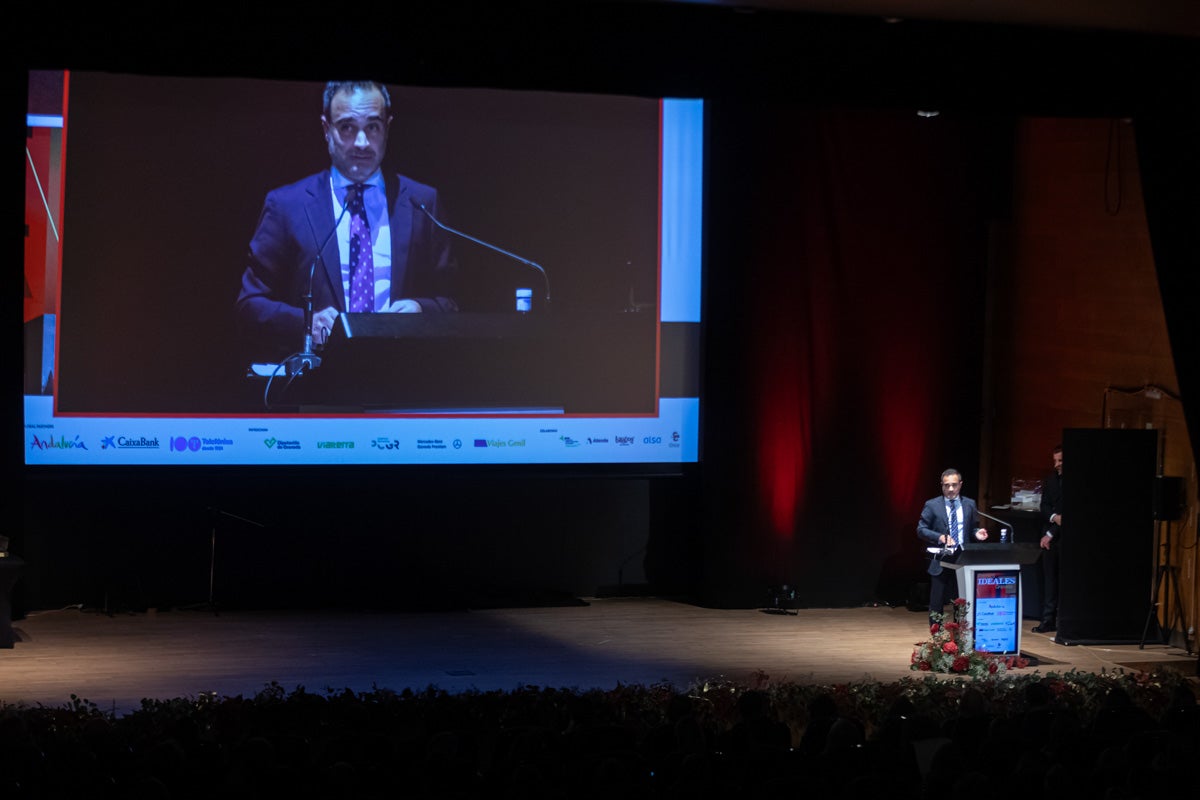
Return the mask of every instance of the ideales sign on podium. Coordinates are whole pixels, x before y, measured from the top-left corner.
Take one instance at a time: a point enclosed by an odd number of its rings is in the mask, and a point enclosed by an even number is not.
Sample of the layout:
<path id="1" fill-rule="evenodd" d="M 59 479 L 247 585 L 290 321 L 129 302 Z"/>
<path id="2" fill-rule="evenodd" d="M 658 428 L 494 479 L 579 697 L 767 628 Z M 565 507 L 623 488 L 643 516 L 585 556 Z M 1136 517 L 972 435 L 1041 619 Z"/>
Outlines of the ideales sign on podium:
<path id="1" fill-rule="evenodd" d="M 975 650 L 1000 655 L 1019 654 L 1021 642 L 1021 565 L 1033 563 L 1041 556 L 1039 546 L 1031 543 L 971 543 L 957 553 L 941 558 L 942 566 L 956 570 L 959 595 L 970 602 Z"/>

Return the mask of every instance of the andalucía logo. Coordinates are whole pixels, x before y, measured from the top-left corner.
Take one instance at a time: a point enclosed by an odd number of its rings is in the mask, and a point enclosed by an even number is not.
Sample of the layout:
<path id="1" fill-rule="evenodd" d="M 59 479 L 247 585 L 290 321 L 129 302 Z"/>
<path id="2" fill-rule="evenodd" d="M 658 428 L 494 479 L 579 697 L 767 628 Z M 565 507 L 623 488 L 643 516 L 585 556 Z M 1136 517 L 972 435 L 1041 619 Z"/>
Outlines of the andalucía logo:
<path id="1" fill-rule="evenodd" d="M 56 438 L 52 435 L 47 439 L 42 439 L 34 433 L 31 443 L 31 449 L 42 450 L 47 450 L 58 449 L 62 450 L 81 449 L 85 450 L 88 449 L 85 443 L 79 439 L 77 434 L 73 440 L 69 440 L 64 436 Z"/>

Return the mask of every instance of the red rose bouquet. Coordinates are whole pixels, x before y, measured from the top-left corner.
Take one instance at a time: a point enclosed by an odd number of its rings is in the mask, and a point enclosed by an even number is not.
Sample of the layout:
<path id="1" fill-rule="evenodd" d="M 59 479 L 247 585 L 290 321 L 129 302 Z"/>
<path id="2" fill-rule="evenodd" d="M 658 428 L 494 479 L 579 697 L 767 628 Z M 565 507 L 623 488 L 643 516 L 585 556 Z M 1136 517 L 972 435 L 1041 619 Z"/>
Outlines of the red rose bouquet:
<path id="1" fill-rule="evenodd" d="M 985 654 L 974 650 L 968 602 L 962 598 L 954 600 L 952 615 L 937 613 L 930 615 L 934 622 L 931 626 L 928 640 L 916 644 L 910 660 L 910 668 L 915 671 L 927 671 L 959 674 L 974 677 L 985 677 L 1002 673 L 1011 666 L 1025 666 L 1025 659 L 1010 659 Z"/>

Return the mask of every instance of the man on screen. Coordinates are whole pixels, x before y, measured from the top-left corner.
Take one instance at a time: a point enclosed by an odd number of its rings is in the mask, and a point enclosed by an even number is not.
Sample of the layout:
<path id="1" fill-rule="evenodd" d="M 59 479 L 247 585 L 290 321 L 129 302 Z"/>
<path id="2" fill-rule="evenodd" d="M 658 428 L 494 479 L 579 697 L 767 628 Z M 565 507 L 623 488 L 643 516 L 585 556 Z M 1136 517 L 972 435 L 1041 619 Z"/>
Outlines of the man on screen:
<path id="1" fill-rule="evenodd" d="M 421 204 L 437 217 L 439 210 L 438 190 L 401 175 L 386 173 L 381 169 L 392 119 L 390 94 L 383 85 L 368 81 L 329 82 L 325 90 L 321 125 L 332 167 L 268 193 L 250 247 L 236 308 L 239 320 L 257 344 L 257 357 L 280 357 L 299 350 L 304 340 L 303 296 L 309 291 L 310 274 L 313 299 L 312 333 L 314 344 L 323 344 L 341 312 L 409 313 L 457 311 L 449 286 L 454 269 L 447 236 L 417 207 Z"/>
<path id="2" fill-rule="evenodd" d="M 956 469 L 950 468 L 943 472 L 941 478 L 942 496 L 928 500 L 924 505 L 917 527 L 918 537 L 931 546 L 939 546 L 944 549 L 931 557 L 928 569 L 930 580 L 930 595 L 929 612 L 933 623 L 932 614 L 943 612 L 944 604 L 958 597 L 956 570 L 943 568 L 940 558 L 960 549 L 966 536 L 972 536 L 980 542 L 988 538 L 988 532 L 979 526 L 976 504 L 972 499 L 960 496 L 963 483 L 962 476 Z"/>

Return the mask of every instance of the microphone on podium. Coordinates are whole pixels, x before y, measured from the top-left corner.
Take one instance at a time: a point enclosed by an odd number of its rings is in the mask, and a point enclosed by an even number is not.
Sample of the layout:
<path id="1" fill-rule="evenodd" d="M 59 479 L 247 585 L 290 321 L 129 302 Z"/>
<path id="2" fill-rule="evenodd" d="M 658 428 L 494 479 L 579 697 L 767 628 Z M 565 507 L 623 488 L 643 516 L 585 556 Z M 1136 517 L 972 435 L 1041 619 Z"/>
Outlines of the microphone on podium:
<path id="1" fill-rule="evenodd" d="M 978 515 L 1006 526 L 1002 530 L 1002 534 L 1006 529 L 1009 533 L 1008 541 L 1004 541 L 1004 536 L 1001 537 L 1001 543 L 1006 544 L 1010 544 L 1015 538 L 1015 528 L 1013 524 L 1009 522 L 981 511 L 977 510 Z"/>
<path id="2" fill-rule="evenodd" d="M 536 270 L 540 273 L 544 284 L 545 304 L 549 308 L 551 295 L 548 276 L 544 268 L 535 262 L 448 226 L 437 219 L 429 210 L 426 205 L 415 198 L 411 198 L 410 201 L 413 207 L 421 211 L 435 226 L 446 232 L 491 250 Z"/>
<path id="3" fill-rule="evenodd" d="M 321 358 L 315 354 L 312 335 L 313 313 L 313 283 L 317 264 L 323 260 L 323 251 L 336 232 L 350 204 L 350 193 L 359 191 L 356 185 L 351 185 L 348 190 L 346 200 L 332 228 L 319 247 L 310 266 L 306 293 L 302 297 L 304 304 L 304 328 L 303 351 L 284 360 L 288 376 L 295 377 L 320 366 Z"/>

